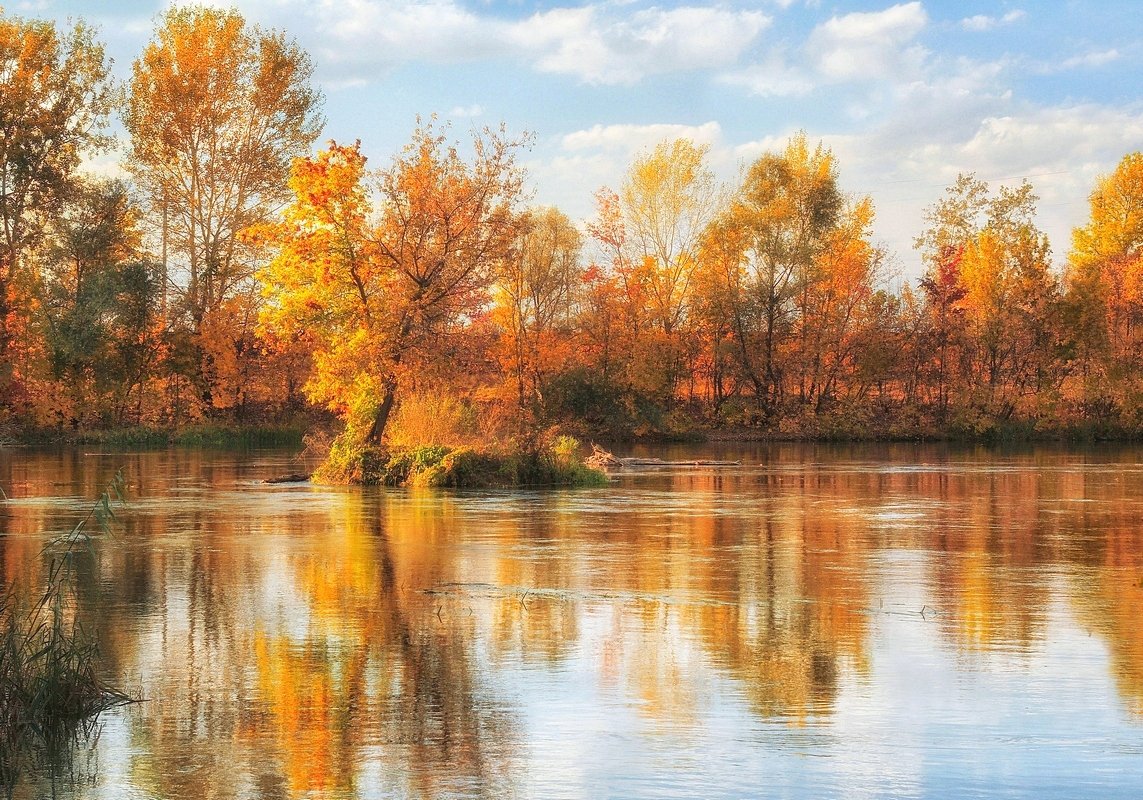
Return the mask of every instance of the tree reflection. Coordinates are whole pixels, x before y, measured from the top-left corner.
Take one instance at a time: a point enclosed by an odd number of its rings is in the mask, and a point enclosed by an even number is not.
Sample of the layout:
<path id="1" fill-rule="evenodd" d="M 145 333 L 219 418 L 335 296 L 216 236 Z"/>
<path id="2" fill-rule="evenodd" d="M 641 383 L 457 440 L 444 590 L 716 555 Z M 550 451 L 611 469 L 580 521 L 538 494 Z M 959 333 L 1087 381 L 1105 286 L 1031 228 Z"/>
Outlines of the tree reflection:
<path id="1" fill-rule="evenodd" d="M 856 467 L 835 453 L 779 451 L 768 465 L 721 472 L 679 471 L 647 475 L 600 493 L 555 492 L 478 495 L 254 487 L 246 462 L 195 454 L 130 456 L 139 477 L 119 535 L 98 557 L 82 564 L 81 598 L 102 612 L 92 619 L 118 683 L 147 701 L 124 712 L 130 780 L 141 792 L 169 798 L 243 797 L 506 796 L 517 792 L 533 716 L 566 673 L 588 674 L 597 702 L 618 701 L 642 731 L 703 731 L 704 719 L 727 691 L 753 719 L 794 725 L 829 721 L 848 685 L 871 676 L 878 615 L 895 602 L 897 564 L 908 565 L 908 581 L 938 613 L 917 621 L 970 657 L 1009 659 L 1042 650 L 1065 612 L 1106 641 L 1117 688 L 1130 710 L 1143 716 L 1143 636 L 1136 621 L 1143 602 L 1143 537 L 1136 523 L 1141 476 L 1053 455 L 928 454 L 907 469 L 893 468 L 894 456 Z M 50 495 L 57 480 L 77 494 L 95 486 L 104 462 L 50 456 L 2 464 L 0 485 L 21 487 L 3 511 L 0 562 L 4 583 L 22 582 L 42 568 L 38 531 L 61 527 L 73 510 L 67 503 L 19 500 Z"/>

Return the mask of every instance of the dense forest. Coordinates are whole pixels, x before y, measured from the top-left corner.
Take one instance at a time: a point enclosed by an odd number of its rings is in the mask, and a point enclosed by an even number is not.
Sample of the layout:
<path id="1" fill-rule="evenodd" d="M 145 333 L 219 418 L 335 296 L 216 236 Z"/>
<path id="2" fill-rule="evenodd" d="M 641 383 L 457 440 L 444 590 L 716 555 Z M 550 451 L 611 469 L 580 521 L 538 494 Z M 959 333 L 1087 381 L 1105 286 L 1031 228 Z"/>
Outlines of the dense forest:
<path id="1" fill-rule="evenodd" d="M 233 425 L 344 420 L 348 440 L 423 443 L 530 437 L 555 430 L 592 435 L 675 435 L 713 431 L 774 436 L 1134 436 L 1143 432 L 1143 153 L 1130 153 L 1092 188 L 1089 222 L 1074 231 L 1063 270 L 1054 269 L 1048 239 L 1036 226 L 1036 195 L 1032 185 L 992 187 L 968 173 L 935 198 L 915 239 L 926 270 L 916 285 L 895 281 L 889 255 L 872 240 L 873 201 L 841 192 L 835 155 L 803 133 L 744 167 L 737 185 L 719 185 L 704 147 L 687 140 L 666 141 L 636 158 L 612 188 L 598 190 L 594 218 L 577 223 L 557 208 L 529 207 L 521 159 L 530 137 L 495 128 L 460 138 L 434 117 L 418 121 L 407 145 L 379 170 L 369 169 L 358 144 L 318 143 L 324 121 L 308 55 L 285 35 L 252 27 L 235 11 L 182 6 L 165 12 L 124 86 L 113 80 L 103 46 L 83 22 L 65 31 L 43 21 L 0 15 L 0 427 L 7 431 L 80 431 L 144 426 L 167 429 L 202 421 Z M 83 157 L 112 147 L 111 116 L 117 108 L 125 135 L 124 180 L 96 179 L 81 170 Z"/>

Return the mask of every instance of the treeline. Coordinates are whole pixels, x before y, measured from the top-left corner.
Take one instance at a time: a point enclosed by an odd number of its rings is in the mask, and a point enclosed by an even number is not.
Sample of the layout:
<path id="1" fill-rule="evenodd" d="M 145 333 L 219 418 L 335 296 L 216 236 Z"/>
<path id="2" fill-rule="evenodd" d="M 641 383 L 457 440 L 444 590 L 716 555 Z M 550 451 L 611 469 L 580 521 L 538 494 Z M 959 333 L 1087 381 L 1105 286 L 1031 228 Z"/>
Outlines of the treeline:
<path id="1" fill-rule="evenodd" d="M 325 410 L 348 422 L 342 445 L 399 437 L 421 443 L 480 436 L 530 436 L 555 426 L 584 433 L 671 434 L 714 428 L 816 436 L 1140 434 L 1143 430 L 1139 335 L 1143 321 L 1143 154 L 1131 153 L 1093 188 L 1089 223 L 1075 231 L 1063 274 L 1053 270 L 1048 239 L 1037 227 L 1032 186 L 996 188 L 965 174 L 926 210 L 927 227 L 915 239 L 926 269 L 918 284 L 893 289 L 888 255 L 872 241 L 873 202 L 840 192 L 836 158 L 802 134 L 747 167 L 734 187 L 717 184 L 705 148 L 685 139 L 664 143 L 635 159 L 617 187 L 597 193 L 595 216 L 581 227 L 556 208 L 526 208 L 518 156 L 529 140 L 492 129 L 459 146 L 435 119 L 419 123 L 409 144 L 381 171 L 369 171 L 358 147 L 332 144 L 313 152 L 324 120 L 308 56 L 282 34 L 251 27 L 234 11 L 184 6 L 165 12 L 125 87 L 112 82 L 104 49 L 84 25 L 63 32 L 46 22 L 0 16 L 0 422 L 62 429 L 176 425 L 203 419 L 243 425 Z M 80 171 L 81 156 L 111 147 L 107 120 L 121 103 L 128 182 L 94 179 Z"/>

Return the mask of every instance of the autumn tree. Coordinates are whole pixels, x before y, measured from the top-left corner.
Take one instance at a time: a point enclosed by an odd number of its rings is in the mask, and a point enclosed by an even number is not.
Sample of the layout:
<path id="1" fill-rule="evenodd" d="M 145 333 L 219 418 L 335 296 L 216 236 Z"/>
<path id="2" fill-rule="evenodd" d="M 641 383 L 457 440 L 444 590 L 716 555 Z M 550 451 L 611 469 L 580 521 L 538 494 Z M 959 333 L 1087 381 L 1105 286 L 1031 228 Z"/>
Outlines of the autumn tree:
<path id="1" fill-rule="evenodd" d="M 1135 152 L 1124 156 L 1114 171 L 1098 180 L 1090 198 L 1090 219 L 1087 224 L 1074 230 L 1066 280 L 1070 323 L 1074 331 L 1071 347 L 1085 377 L 1085 382 L 1098 369 L 1100 377 L 1109 378 L 1122 399 L 1137 407 L 1142 406 L 1139 374 L 1143 366 L 1143 204 L 1143 153 Z"/>
<path id="2" fill-rule="evenodd" d="M 200 6 L 174 6 L 164 13 L 152 40 L 134 64 L 124 122 L 131 138 L 127 166 L 147 199 L 151 229 L 161 240 L 165 266 L 177 300 L 171 312 L 197 354 L 192 375 L 207 411 L 217 403 L 212 352 L 237 345 L 202 341 L 202 336 L 237 330 L 230 317 L 236 296 L 249 293 L 259 253 L 239 233 L 271 219 L 291 198 L 287 183 L 292 159 L 308 152 L 322 128 L 320 92 L 311 87 L 312 65 L 304 51 L 280 33 L 249 27 L 237 11 Z"/>
<path id="3" fill-rule="evenodd" d="M 570 346 L 575 313 L 583 282 L 581 262 L 582 236 L 567 216 L 555 207 L 525 211 L 518 222 L 518 238 L 511 256 L 503 260 L 496 282 L 497 310 L 504 332 L 506 363 L 515 383 L 518 404 L 523 411 L 531 400 L 543 402 L 542 389 L 546 376 L 557 370 L 566 359 L 566 349 Z"/>
<path id="4" fill-rule="evenodd" d="M 720 200 L 718 187 L 707 161 L 709 148 L 685 138 L 659 144 L 650 152 L 640 156 L 631 165 L 617 194 L 604 189 L 597 196 L 598 213 L 589 230 L 611 262 L 609 266 L 619 279 L 632 306 L 628 312 L 643 379 L 635 381 L 669 405 L 688 366 L 685 346 L 690 338 L 685 329 L 693 299 L 694 282 L 702 233 L 716 211 Z"/>
<path id="5" fill-rule="evenodd" d="M 74 187 L 68 200 L 48 226 L 43 247 L 37 255 L 42 274 L 40 294 L 52 374 L 60 383 L 60 393 L 69 398 L 69 412 L 75 423 L 124 424 L 133 410 L 137 420 L 143 400 L 144 384 L 153 371 L 153 359 L 158 347 L 158 267 L 142 249 L 138 210 L 131 204 L 126 185 L 118 181 L 88 181 Z"/>
<path id="6" fill-rule="evenodd" d="M 935 373 L 936 406 L 939 417 L 943 420 L 949 406 L 950 381 L 954 381 L 959 374 L 953 372 L 954 360 L 960 352 L 964 333 L 964 309 L 959 305 L 967 292 L 960 281 L 960 264 L 964 251 L 951 244 L 944 244 L 919 283 L 925 298 L 925 340 L 931 365 Z"/>
<path id="7" fill-rule="evenodd" d="M 22 313 L 31 306 L 26 255 L 40 239 L 46 222 L 57 212 L 75 180 L 77 168 L 85 152 L 96 150 L 110 142 L 102 132 L 115 95 L 109 76 L 109 61 L 88 27 L 80 23 L 62 32 L 51 22 L 4 16 L 0 9 L 0 410 L 12 407 L 14 366 L 22 360 L 15 351 Z"/>
<path id="8" fill-rule="evenodd" d="M 1050 269 L 1050 247 L 1046 236 L 1035 226 L 1035 194 L 1027 181 L 1016 187 L 1001 186 L 994 194 L 986 183 L 964 173 L 947 189 L 944 197 L 924 212 L 929 226 L 915 241 L 929 267 L 921 283 L 929 300 L 931 331 L 935 343 L 938 409 L 943 415 L 949 403 L 949 379 L 960 392 L 965 402 L 992 417 L 1004 419 L 1012 415 L 1023 402 L 1053 386 L 1059 373 L 1052 363 L 1057 355 L 1058 281 Z"/>
<path id="9" fill-rule="evenodd" d="M 784 392 L 781 352 L 810 321 L 805 318 L 810 288 L 821 259 L 836 234 L 846 206 L 837 184 L 837 165 L 830 151 L 820 145 L 811 150 L 803 133 L 792 137 L 783 153 L 766 153 L 750 166 L 741 185 L 732 195 L 728 208 L 718 215 L 706 232 L 706 257 L 725 291 L 723 301 L 731 323 L 738 366 L 766 417 L 775 412 Z"/>
<path id="10" fill-rule="evenodd" d="M 522 192 L 522 174 L 514 158 L 526 141 L 508 137 L 503 130 L 474 135 L 469 161 L 432 121 L 417 127 L 411 141 L 371 185 L 359 147 L 332 144 L 314 158 L 296 160 L 289 183 L 295 197 L 281 225 L 262 229 L 263 238 L 279 247 L 279 254 L 261 274 L 268 302 L 262 316 L 265 329 L 280 336 L 307 336 L 313 349 L 314 365 L 306 390 L 310 398 L 342 415 L 348 424 L 327 465 L 327 478 L 357 480 L 361 447 L 380 444 L 400 389 L 427 373 L 456 371 L 456 363 L 441 363 L 464 344 L 473 319 L 486 307 L 493 280 L 516 240 L 516 205 Z M 334 464 L 340 452 L 346 461 Z"/>
<path id="11" fill-rule="evenodd" d="M 709 147 L 684 138 L 658 144 L 652 152 L 634 161 L 618 194 L 627 229 L 625 261 L 634 264 L 651 258 L 653 263 L 646 276 L 651 319 L 668 336 L 682 323 L 690 301 L 701 235 L 717 208 L 718 196 L 713 174 L 706 162 Z"/>
<path id="12" fill-rule="evenodd" d="M 868 328 L 881 322 L 874 296 L 881 276 L 886 254 L 870 240 L 874 213 L 872 201 L 867 197 L 846 205 L 824 243 L 802 285 L 797 357 L 795 364 L 799 401 L 817 411 L 847 392 L 860 394 L 859 386 L 849 384 L 856 370 L 859 344 L 869 342 Z"/>

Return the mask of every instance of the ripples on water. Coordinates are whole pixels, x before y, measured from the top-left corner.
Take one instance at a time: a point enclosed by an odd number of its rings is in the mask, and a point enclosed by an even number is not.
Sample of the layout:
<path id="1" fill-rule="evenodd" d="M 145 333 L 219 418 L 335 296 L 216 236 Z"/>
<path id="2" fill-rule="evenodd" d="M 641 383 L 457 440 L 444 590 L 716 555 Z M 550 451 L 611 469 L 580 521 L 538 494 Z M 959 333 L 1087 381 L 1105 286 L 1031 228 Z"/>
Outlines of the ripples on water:
<path id="1" fill-rule="evenodd" d="M 44 568 L 40 550 L 48 533 L 69 528 L 120 466 L 132 485 L 117 531 L 84 566 L 81 599 L 117 682 L 145 701 L 105 715 L 100 737 L 55 784 L 63 795 L 94 798 L 667 797 L 1143 797 L 1143 466 L 1138 449 L 1006 453 L 927 447 L 780 446 L 686 449 L 685 457 L 742 458 L 739 468 L 647 470 L 624 475 L 605 490 L 441 493 L 263 485 L 260 479 L 296 469 L 287 455 L 174 451 L 140 454 L 1 452 L 0 485 L 12 500 L 0 507 L 0 564 L 5 584 L 33 585 Z M 19 796 L 38 797 L 51 780 L 32 775 Z"/>

